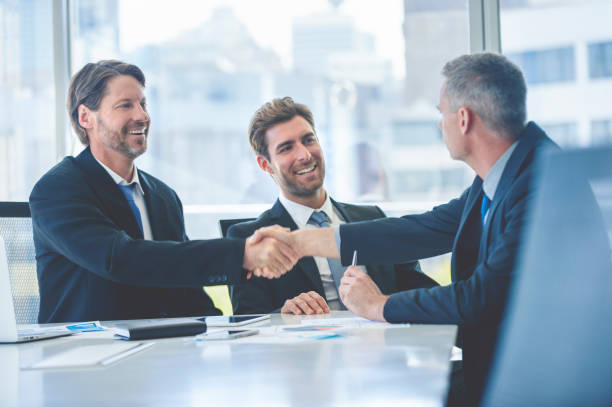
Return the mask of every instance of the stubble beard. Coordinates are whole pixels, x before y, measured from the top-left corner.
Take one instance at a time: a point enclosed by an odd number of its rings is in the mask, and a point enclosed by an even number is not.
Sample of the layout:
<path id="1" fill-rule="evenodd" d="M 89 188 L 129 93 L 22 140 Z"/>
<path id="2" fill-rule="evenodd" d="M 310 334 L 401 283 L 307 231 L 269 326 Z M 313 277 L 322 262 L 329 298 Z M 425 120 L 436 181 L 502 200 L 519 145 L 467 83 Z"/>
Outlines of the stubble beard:
<path id="1" fill-rule="evenodd" d="M 139 141 L 138 144 L 141 148 L 133 148 L 128 145 L 127 141 L 128 133 L 127 126 L 122 128 L 120 132 L 111 129 L 100 119 L 99 121 L 100 129 L 104 135 L 102 139 L 105 146 L 131 159 L 134 159 L 145 153 L 147 148 L 148 128 L 145 132 L 143 142 Z"/>
<path id="2" fill-rule="evenodd" d="M 317 161 L 316 164 L 320 173 L 320 178 L 317 183 L 313 186 L 309 188 L 304 187 L 300 186 L 297 182 L 291 182 L 288 177 L 284 177 L 283 183 L 285 187 L 292 195 L 300 197 L 311 197 L 315 195 L 322 187 L 325 174 L 325 167 L 323 161 Z"/>

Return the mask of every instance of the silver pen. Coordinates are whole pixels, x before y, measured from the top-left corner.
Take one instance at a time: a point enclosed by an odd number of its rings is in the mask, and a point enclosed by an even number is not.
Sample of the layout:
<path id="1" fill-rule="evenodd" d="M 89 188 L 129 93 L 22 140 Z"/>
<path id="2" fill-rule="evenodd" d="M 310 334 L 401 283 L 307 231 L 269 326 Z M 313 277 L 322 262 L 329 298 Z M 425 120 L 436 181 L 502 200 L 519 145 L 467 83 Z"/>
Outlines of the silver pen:
<path id="1" fill-rule="evenodd" d="M 356 266 L 357 264 L 357 250 L 354 250 L 352 261 L 352 266 Z"/>

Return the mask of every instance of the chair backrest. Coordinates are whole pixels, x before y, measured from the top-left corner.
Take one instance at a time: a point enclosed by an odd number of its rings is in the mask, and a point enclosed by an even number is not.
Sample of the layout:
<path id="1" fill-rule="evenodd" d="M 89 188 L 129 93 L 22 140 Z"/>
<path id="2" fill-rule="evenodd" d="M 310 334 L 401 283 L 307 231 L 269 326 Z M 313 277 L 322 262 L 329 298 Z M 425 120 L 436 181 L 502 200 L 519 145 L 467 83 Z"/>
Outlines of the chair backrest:
<path id="1" fill-rule="evenodd" d="M 235 224 L 254 220 L 256 218 L 242 218 L 238 219 L 220 219 L 219 221 L 219 225 L 222 237 L 226 237 L 229 227 Z"/>
<path id="2" fill-rule="evenodd" d="M 483 399 L 483 406 L 612 406 L 612 358 L 610 354 L 612 339 L 612 325 L 609 320 L 612 313 L 612 267 L 610 241 L 612 234 L 612 148 L 558 152 L 551 154 L 541 162 L 533 203 L 529 209 L 529 219 L 517 263 L 516 279 L 509 296 L 508 307 L 489 380 Z"/>
<path id="3" fill-rule="evenodd" d="M 36 268 L 36 263 L 29 206 L 27 202 L 0 202 L 0 234 L 4 239 L 6 251 L 17 324 L 37 323 L 40 302 Z"/>

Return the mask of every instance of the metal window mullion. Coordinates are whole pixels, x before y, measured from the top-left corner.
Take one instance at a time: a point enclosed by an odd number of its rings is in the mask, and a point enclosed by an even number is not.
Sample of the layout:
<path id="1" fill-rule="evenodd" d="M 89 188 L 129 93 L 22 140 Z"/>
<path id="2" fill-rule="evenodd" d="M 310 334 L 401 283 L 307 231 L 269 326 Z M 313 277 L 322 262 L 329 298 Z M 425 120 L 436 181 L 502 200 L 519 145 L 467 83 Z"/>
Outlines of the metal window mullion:
<path id="1" fill-rule="evenodd" d="M 63 157 L 69 153 L 67 140 L 68 128 L 68 122 L 65 110 L 65 93 L 68 86 L 70 75 L 70 50 L 69 15 L 69 7 L 68 0 L 53 0 L 53 48 L 54 70 L 55 100 L 55 119 L 56 151 L 56 160 L 60 161 Z"/>
<path id="2" fill-rule="evenodd" d="M 484 32 L 484 41 L 485 51 L 492 52 L 501 53 L 500 19 L 500 0 L 483 0 L 483 10 Z"/>
<path id="3" fill-rule="evenodd" d="M 470 45 L 470 53 L 474 53 L 486 51 L 491 52 L 501 52 L 500 25 L 500 14 L 499 0 L 469 0 L 468 5 Z"/>
<path id="4" fill-rule="evenodd" d="M 484 21 L 483 0 L 469 0 L 468 5 L 469 36 L 469 52 L 474 53 L 483 52 L 485 49 Z"/>

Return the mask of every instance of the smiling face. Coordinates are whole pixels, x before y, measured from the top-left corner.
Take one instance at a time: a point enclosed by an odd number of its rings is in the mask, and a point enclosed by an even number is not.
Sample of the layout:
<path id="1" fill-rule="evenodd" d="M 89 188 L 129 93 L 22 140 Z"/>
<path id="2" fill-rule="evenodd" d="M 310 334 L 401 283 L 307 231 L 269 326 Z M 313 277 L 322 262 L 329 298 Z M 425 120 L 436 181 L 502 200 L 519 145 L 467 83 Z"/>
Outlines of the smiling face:
<path id="1" fill-rule="evenodd" d="M 320 145 L 312 127 L 302 116 L 297 115 L 290 120 L 273 126 L 266 131 L 265 136 L 268 147 L 269 159 L 260 155 L 257 159 L 260 166 L 263 170 L 269 173 L 281 189 L 286 198 L 308 206 L 322 204 L 325 197 L 325 192 L 322 187 L 325 173 L 325 165 Z"/>
<path id="2" fill-rule="evenodd" d="M 117 153 L 128 159 L 134 159 L 146 151 L 150 119 L 146 109 L 146 103 L 141 84 L 134 77 L 127 75 L 118 75 L 107 82 L 106 94 L 102 100 L 98 110 L 85 112 L 88 121 L 85 125 L 92 149 L 103 150 L 111 154 Z M 81 105 L 80 107 L 88 110 L 85 106 Z"/>

